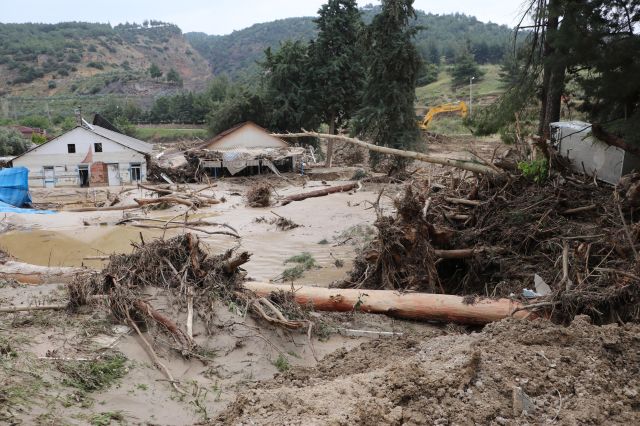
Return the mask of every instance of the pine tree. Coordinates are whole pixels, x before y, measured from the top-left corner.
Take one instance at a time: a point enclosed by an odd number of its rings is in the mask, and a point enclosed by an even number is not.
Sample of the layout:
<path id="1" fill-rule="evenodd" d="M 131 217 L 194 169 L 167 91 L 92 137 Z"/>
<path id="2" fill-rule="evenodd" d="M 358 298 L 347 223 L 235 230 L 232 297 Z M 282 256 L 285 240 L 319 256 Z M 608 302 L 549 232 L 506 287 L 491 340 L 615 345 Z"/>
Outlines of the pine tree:
<path id="1" fill-rule="evenodd" d="M 350 118 L 351 114 L 356 110 L 358 103 L 358 96 L 364 84 L 365 70 L 362 61 L 361 51 L 357 44 L 360 25 L 360 17 L 361 13 L 358 9 L 355 0 L 329 0 L 318 12 L 319 17 L 314 20 L 320 31 L 316 40 L 311 42 L 309 46 L 309 60 L 308 69 L 313 71 L 306 73 L 309 77 L 308 90 L 312 93 L 316 103 L 317 113 L 330 127 L 329 134 L 335 134 L 335 128 Z M 328 140 L 326 166 L 331 167 L 332 162 L 333 140 Z"/>
<path id="2" fill-rule="evenodd" d="M 148 70 L 149 71 L 152 78 L 157 78 L 162 77 L 163 73 L 159 66 L 157 64 L 153 63 L 152 63 Z"/>
<path id="3" fill-rule="evenodd" d="M 441 62 L 441 54 L 436 41 L 434 38 L 429 38 L 427 42 L 428 54 L 427 61 L 437 66 L 439 66 Z"/>
<path id="4" fill-rule="evenodd" d="M 180 77 L 178 72 L 173 68 L 171 68 L 169 72 L 167 74 L 167 81 L 171 81 L 177 83 L 179 87 L 183 87 L 183 81 Z M 161 73 L 160 76 L 162 75 Z"/>
<path id="5" fill-rule="evenodd" d="M 417 125 L 414 108 L 415 90 L 423 60 L 412 40 L 421 27 L 409 25 L 409 21 L 416 18 L 416 12 L 413 7 L 413 0 L 383 0 L 380 14 L 374 17 L 371 24 L 364 29 L 363 42 L 366 47 L 366 60 L 369 65 L 368 80 L 364 90 L 363 103 L 364 107 L 357 114 L 356 132 L 372 139 L 375 144 L 405 150 L 414 150 L 420 138 L 420 131 Z M 400 169 L 406 167 L 409 160 L 398 157 L 393 157 Z M 372 153 L 374 163 L 380 161 L 380 155 Z"/>
<path id="6" fill-rule="evenodd" d="M 301 128 L 312 129 L 316 128 L 318 121 L 314 108 L 314 97 L 308 85 L 308 46 L 299 39 L 294 41 L 290 39 L 280 43 L 280 47 L 276 53 L 272 52 L 271 47 L 264 49 L 265 57 L 264 62 L 256 62 L 265 70 L 266 82 L 266 95 L 265 104 L 270 105 L 271 115 L 269 126 L 272 130 L 298 132 Z M 318 144 L 316 140 L 305 139 L 304 143 Z"/>
<path id="7" fill-rule="evenodd" d="M 463 83 L 474 77 L 479 80 L 485 73 L 481 70 L 476 62 L 475 62 L 472 54 L 465 50 L 456 57 L 456 62 L 453 70 L 451 73 L 453 78 L 456 83 Z"/>

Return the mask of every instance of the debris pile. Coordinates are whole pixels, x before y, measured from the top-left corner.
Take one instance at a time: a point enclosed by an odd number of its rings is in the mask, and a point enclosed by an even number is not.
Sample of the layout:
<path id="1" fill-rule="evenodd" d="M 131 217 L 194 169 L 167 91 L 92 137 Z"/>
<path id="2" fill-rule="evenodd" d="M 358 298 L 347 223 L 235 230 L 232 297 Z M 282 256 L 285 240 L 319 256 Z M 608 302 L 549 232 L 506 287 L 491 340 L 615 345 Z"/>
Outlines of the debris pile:
<path id="1" fill-rule="evenodd" d="M 246 195 L 246 199 L 251 207 L 269 207 L 271 204 L 271 199 L 274 191 L 273 187 L 269 184 L 256 184 L 249 188 Z"/>
<path id="2" fill-rule="evenodd" d="M 394 199 L 395 216 L 384 216 L 378 208 L 377 237 L 358 256 L 346 278 L 333 283 L 333 287 L 412 290 L 470 296 L 516 298 L 553 313 L 559 321 L 584 313 L 603 321 L 617 320 L 622 321 L 637 320 L 640 314 L 638 261 L 633 241 L 640 231 L 640 225 L 627 225 L 636 223 L 628 202 L 617 199 L 613 188 L 571 178 L 558 177 L 543 187 L 522 176 L 479 180 L 448 176 L 437 183 L 419 185 L 415 181 L 408 184 L 403 198 Z M 535 293 L 535 275 L 551 288 L 551 294 Z"/>

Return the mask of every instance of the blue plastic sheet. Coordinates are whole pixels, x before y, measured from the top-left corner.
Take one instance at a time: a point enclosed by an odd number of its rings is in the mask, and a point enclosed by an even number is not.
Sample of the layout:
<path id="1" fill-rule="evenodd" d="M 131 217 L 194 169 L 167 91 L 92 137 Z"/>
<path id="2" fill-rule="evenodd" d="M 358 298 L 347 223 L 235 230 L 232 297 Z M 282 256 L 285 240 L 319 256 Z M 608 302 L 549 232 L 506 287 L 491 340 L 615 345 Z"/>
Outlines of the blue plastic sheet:
<path id="1" fill-rule="evenodd" d="M 0 213 L 10 213 L 33 214 L 53 214 L 58 212 L 44 210 L 39 210 L 24 208 L 18 208 L 6 203 L 0 201 Z"/>
<path id="2" fill-rule="evenodd" d="M 31 203 L 32 199 L 29 191 L 28 180 L 28 169 L 24 167 L 17 167 L 15 168 L 6 168 L 0 171 L 0 201 L 15 207 L 21 207 L 26 203 Z"/>
<path id="3" fill-rule="evenodd" d="M 31 204 L 32 200 L 29 190 L 28 181 L 28 169 L 24 167 L 18 167 L 14 168 L 6 168 L 0 171 L 0 213 L 44 214 L 51 214 L 57 212 L 42 210 L 37 212 L 35 209 L 19 208 L 30 202 Z"/>

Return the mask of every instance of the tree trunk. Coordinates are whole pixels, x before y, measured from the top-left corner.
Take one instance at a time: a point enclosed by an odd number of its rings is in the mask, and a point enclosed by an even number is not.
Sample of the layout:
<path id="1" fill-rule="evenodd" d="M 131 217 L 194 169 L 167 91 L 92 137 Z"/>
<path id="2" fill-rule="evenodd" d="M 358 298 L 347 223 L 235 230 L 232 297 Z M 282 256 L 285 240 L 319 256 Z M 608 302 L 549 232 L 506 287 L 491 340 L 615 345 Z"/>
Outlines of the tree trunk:
<path id="1" fill-rule="evenodd" d="M 496 175 L 497 173 L 493 168 L 487 165 L 479 164 L 466 160 L 461 160 L 436 157 L 416 152 L 384 147 L 364 142 L 356 138 L 351 138 L 340 135 L 333 135 L 304 131 L 303 133 L 289 134 L 278 134 L 272 133 L 271 136 L 283 138 L 315 137 L 339 140 L 357 145 L 372 151 L 380 152 L 385 154 L 408 158 L 426 162 L 445 165 L 470 171 L 475 173 L 479 173 L 491 175 Z"/>
<path id="2" fill-rule="evenodd" d="M 73 282 L 77 275 L 93 272 L 95 270 L 88 268 L 62 267 L 48 267 L 12 261 L 8 261 L 0 266 L 0 276 L 11 278 L 23 283 L 38 283 L 49 284 L 54 283 L 67 284 Z"/>
<path id="3" fill-rule="evenodd" d="M 288 203 L 292 201 L 301 201 L 310 198 L 319 197 L 328 195 L 332 193 L 348 191 L 356 188 L 360 185 L 359 181 L 354 183 L 340 186 L 331 187 L 320 190 L 299 194 L 293 195 L 286 197 L 283 201 L 283 205 Z"/>
<path id="4" fill-rule="evenodd" d="M 538 135 L 546 139 L 549 135 L 548 120 L 551 116 L 549 113 L 549 106 L 553 104 L 554 100 L 550 98 L 552 84 L 551 83 L 553 71 L 553 67 L 550 61 L 551 56 L 555 53 L 556 49 L 552 45 L 555 34 L 558 28 L 559 21 L 558 12 L 559 0 L 549 0 L 547 27 L 545 31 L 545 44 L 543 61 L 545 61 L 541 94 L 541 105 L 539 126 L 538 131 Z"/>
<path id="5" fill-rule="evenodd" d="M 328 139 L 327 144 L 327 157 L 325 167 L 332 168 L 333 150 L 333 145 L 334 143 L 332 139 Z M 335 134 L 335 107 L 333 107 L 331 117 L 329 134 Z"/>
<path id="6" fill-rule="evenodd" d="M 395 291 L 377 290 L 334 289 L 318 287 L 301 286 L 296 286 L 294 295 L 299 305 L 304 305 L 311 300 L 315 310 L 340 311 L 345 312 L 352 311 L 357 303 L 361 302 L 358 310 L 366 312 L 382 314 L 398 318 L 426 320 L 467 324 L 485 324 L 509 317 L 515 309 L 523 305 L 518 302 L 513 302 L 507 299 L 491 300 L 487 299 L 473 304 L 464 304 L 461 296 L 420 293 L 408 293 L 404 294 Z M 262 282 L 244 282 L 244 288 L 264 297 L 269 295 L 273 291 L 282 290 L 286 292 L 291 292 L 291 285 L 278 285 Z M 514 312 L 514 317 L 523 318 L 530 313 L 525 310 Z M 535 319 L 537 315 L 533 314 L 528 318 Z"/>
<path id="7" fill-rule="evenodd" d="M 636 156 L 640 157 L 640 149 L 631 145 L 618 136 L 612 133 L 605 131 L 599 123 L 594 123 L 592 126 L 592 130 L 594 135 L 598 139 L 602 141 L 611 146 L 619 148 L 627 152 Z"/>

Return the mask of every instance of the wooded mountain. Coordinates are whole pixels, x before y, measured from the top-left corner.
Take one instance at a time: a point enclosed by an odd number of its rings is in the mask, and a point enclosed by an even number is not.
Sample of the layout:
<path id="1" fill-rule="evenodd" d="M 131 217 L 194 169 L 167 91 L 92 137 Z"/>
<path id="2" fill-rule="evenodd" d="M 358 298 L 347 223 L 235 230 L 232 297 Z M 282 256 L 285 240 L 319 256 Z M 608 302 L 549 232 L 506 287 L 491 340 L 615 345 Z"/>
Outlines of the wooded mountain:
<path id="1" fill-rule="evenodd" d="M 123 24 L 113 27 L 109 24 L 74 22 L 54 24 L 0 24 L 0 95 L 47 96 L 69 95 L 74 93 L 87 94 L 124 93 L 139 91 L 144 94 L 173 90 L 170 83 L 157 79 L 153 80 L 145 73 L 152 63 L 156 63 L 166 76 L 172 67 L 177 70 L 186 87 L 192 89 L 203 89 L 211 72 L 208 63 L 189 43 L 178 26 L 158 21 L 146 21 L 142 24 Z M 133 87 L 130 81 L 138 81 L 138 89 Z"/>
<path id="2" fill-rule="evenodd" d="M 249 82 L 258 70 L 255 60 L 264 59 L 263 49 L 270 46 L 276 51 L 280 40 L 302 38 L 303 42 L 315 38 L 319 30 L 313 22 L 314 17 L 299 17 L 252 25 L 254 26 L 223 36 L 209 35 L 202 33 L 185 33 L 186 37 L 194 48 L 210 63 L 214 75 L 226 74 L 235 81 Z M 451 61 L 465 48 L 473 52 L 478 63 L 497 63 L 501 60 L 509 40 L 511 30 L 508 26 L 481 22 L 474 17 L 461 14 L 440 15 L 417 11 L 418 17 L 410 24 L 427 27 L 427 30 L 419 32 L 414 41 L 426 59 L 435 46 L 439 56 Z M 368 24 L 381 11 L 381 7 L 369 4 L 361 8 L 363 22 Z"/>

